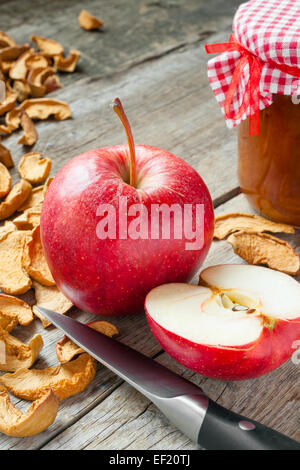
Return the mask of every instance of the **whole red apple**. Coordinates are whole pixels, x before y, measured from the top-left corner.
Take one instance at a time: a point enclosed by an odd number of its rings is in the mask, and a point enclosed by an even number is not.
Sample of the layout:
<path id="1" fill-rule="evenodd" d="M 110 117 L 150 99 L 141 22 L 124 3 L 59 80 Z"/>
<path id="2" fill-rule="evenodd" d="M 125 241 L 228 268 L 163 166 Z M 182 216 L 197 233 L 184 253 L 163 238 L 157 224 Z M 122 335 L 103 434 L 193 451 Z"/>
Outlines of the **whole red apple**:
<path id="1" fill-rule="evenodd" d="M 263 267 L 248 265 L 218 265 L 204 269 L 200 275 L 200 285 L 178 284 L 167 284 L 155 288 L 146 296 L 145 305 L 148 321 L 153 333 L 164 349 L 174 358 L 192 370 L 209 377 L 226 380 L 251 379 L 265 374 L 273 370 L 290 358 L 299 346 L 300 332 L 300 285 L 296 280 L 285 274 Z"/>
<path id="2" fill-rule="evenodd" d="M 205 258 L 212 240 L 214 220 L 212 201 L 206 186 L 197 172 L 185 162 L 169 152 L 150 146 L 134 144 L 130 127 L 120 101 L 115 99 L 113 106 L 124 125 L 128 140 L 128 146 L 122 145 L 96 149 L 77 156 L 61 169 L 50 185 L 43 204 L 41 219 L 41 236 L 46 258 L 55 281 L 64 294 L 78 307 L 95 314 L 110 315 L 133 314 L 142 310 L 146 294 L 154 287 L 167 282 L 181 282 L 189 280 L 196 272 Z M 190 231 L 185 230 L 185 222 L 180 226 L 185 209 L 189 209 Z M 171 207 L 175 210 L 169 211 L 169 225 L 165 226 L 161 210 Z M 201 221 L 202 240 L 197 240 L 199 225 Z M 198 212 L 199 207 L 205 210 Z M 193 245 L 192 236 L 196 239 Z"/>

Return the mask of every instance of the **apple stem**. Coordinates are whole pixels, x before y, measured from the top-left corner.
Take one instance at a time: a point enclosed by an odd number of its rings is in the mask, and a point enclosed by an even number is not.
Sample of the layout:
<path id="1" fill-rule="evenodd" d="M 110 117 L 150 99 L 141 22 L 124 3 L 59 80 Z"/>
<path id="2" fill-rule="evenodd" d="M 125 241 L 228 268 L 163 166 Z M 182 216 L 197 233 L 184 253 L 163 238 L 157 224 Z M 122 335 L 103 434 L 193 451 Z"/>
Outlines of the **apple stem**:
<path id="1" fill-rule="evenodd" d="M 121 102 L 119 98 L 115 98 L 112 102 L 112 107 L 120 119 L 124 127 L 126 134 L 128 143 L 130 159 L 130 185 L 135 187 L 136 181 L 136 163 L 135 146 L 130 124 L 128 119 L 126 115 Z"/>

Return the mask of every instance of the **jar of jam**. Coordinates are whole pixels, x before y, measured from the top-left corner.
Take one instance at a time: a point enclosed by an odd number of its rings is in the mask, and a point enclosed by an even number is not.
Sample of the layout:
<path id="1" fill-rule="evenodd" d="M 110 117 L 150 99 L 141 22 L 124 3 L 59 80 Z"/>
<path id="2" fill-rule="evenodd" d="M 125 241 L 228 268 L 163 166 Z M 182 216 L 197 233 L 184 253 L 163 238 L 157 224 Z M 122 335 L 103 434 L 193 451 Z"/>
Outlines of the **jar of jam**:
<path id="1" fill-rule="evenodd" d="M 238 172 L 241 189 L 251 203 L 264 215 L 271 219 L 300 227 L 300 37 L 300 2 L 291 0 L 251 0 L 239 6 L 233 20 L 233 32 L 227 42 L 205 45 L 207 53 L 220 53 L 208 62 L 208 76 L 212 89 L 223 112 L 228 127 L 238 126 Z"/>
<path id="2" fill-rule="evenodd" d="M 249 119 L 242 121 L 238 127 L 238 172 L 241 189 L 251 203 L 264 215 L 272 219 L 300 227 L 300 103 L 298 99 L 282 95 L 274 95 L 272 104 L 260 112 L 259 134 L 249 136 Z"/>

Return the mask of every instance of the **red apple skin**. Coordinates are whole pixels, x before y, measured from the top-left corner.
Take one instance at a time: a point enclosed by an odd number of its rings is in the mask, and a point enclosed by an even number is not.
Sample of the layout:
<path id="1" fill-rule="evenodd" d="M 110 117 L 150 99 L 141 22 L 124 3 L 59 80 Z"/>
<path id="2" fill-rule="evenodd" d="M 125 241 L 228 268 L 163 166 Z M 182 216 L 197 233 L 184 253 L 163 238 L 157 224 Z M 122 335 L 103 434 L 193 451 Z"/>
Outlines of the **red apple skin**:
<path id="1" fill-rule="evenodd" d="M 136 145 L 136 158 L 137 182 L 148 180 L 141 191 L 124 182 L 128 177 L 128 147 L 121 145 L 89 151 L 74 158 L 61 169 L 50 185 L 43 204 L 41 219 L 41 237 L 46 258 L 56 283 L 61 290 L 77 307 L 95 314 L 118 316 L 142 312 L 146 294 L 154 287 L 168 282 L 184 282 L 190 280 L 200 267 L 209 249 L 213 236 L 214 217 L 212 201 L 206 185 L 197 172 L 184 161 L 170 153 L 155 147 Z M 185 250 L 186 239 L 177 240 L 172 237 L 168 240 L 99 239 L 96 234 L 96 227 L 101 219 L 95 215 L 99 204 L 109 203 L 114 205 L 118 214 L 119 196 L 127 196 L 128 207 L 133 203 L 143 203 L 150 212 L 150 204 L 204 204 L 204 245 L 200 250 Z"/>
<path id="2" fill-rule="evenodd" d="M 231 347 L 214 346 L 202 344 L 197 344 L 167 330 L 156 322 L 149 314 L 146 309 L 146 315 L 151 331 L 164 350 L 173 358 L 188 368 L 200 374 L 211 378 L 223 380 L 242 380 L 256 378 L 270 372 L 278 367 L 288 360 L 295 351 L 292 344 L 300 338 L 300 318 L 292 321 L 284 320 L 277 320 L 272 330 L 264 326 L 260 336 L 255 342 L 243 346 Z"/>

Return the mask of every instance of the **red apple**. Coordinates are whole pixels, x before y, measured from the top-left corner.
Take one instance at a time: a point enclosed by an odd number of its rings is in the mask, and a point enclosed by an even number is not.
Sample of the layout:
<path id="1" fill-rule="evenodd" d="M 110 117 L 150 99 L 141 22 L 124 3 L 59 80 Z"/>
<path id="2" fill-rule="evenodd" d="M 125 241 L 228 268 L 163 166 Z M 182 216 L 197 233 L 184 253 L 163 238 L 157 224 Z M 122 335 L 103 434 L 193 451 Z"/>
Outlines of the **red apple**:
<path id="1" fill-rule="evenodd" d="M 246 265 L 219 265 L 205 269 L 200 275 L 201 286 L 178 283 L 167 284 L 153 289 L 146 297 L 145 308 L 150 327 L 154 335 L 165 350 L 174 358 L 187 367 L 206 376 L 219 379 L 230 380 L 250 379 L 268 373 L 282 364 L 295 353 L 295 345 L 300 337 L 300 286 L 297 281 L 285 274 L 262 267 Z"/>
<path id="2" fill-rule="evenodd" d="M 188 280 L 197 272 L 207 253 L 212 240 L 214 219 L 211 197 L 205 184 L 197 172 L 185 162 L 169 152 L 146 145 L 134 145 L 130 127 L 120 102 L 117 98 L 113 106 L 124 125 L 127 134 L 129 147 L 122 145 L 96 149 L 77 156 L 61 169 L 50 185 L 43 204 L 41 219 L 41 236 L 46 258 L 53 276 L 59 288 L 76 306 L 92 313 L 106 315 L 118 315 L 131 314 L 142 311 L 146 294 L 154 287 L 167 282 L 180 282 Z M 196 249 L 187 249 L 191 236 L 184 233 L 180 240 L 172 224 L 179 221 L 171 214 L 170 236 L 162 237 L 163 224 L 160 219 L 158 239 L 151 235 L 151 209 L 164 203 L 170 208 L 174 203 L 183 212 L 185 207 L 192 205 L 193 230 L 196 226 L 197 205 L 202 204 L 204 208 L 203 227 L 203 243 Z M 136 218 L 130 210 L 135 203 L 143 206 L 141 237 L 136 236 L 137 229 Z M 110 233 L 105 239 L 104 228 Z M 124 206 L 125 199 L 128 209 Z"/>

